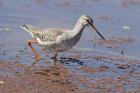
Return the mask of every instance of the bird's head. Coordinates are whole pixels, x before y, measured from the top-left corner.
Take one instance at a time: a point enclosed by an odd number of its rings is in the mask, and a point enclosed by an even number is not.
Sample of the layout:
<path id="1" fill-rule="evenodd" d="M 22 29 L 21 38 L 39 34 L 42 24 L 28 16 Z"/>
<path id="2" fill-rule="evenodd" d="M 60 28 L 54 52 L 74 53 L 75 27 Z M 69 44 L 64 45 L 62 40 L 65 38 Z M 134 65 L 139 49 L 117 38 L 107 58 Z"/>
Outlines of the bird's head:
<path id="1" fill-rule="evenodd" d="M 96 28 L 93 23 L 93 19 L 90 17 L 86 15 L 82 15 L 79 20 L 80 23 L 84 26 L 91 26 L 98 34 L 101 38 L 105 40 L 105 39 Z"/>
<path id="2" fill-rule="evenodd" d="M 89 26 L 89 21 L 92 25 L 93 23 L 92 17 L 91 19 L 90 17 L 86 15 L 82 15 L 79 20 L 80 23 L 85 26 Z"/>

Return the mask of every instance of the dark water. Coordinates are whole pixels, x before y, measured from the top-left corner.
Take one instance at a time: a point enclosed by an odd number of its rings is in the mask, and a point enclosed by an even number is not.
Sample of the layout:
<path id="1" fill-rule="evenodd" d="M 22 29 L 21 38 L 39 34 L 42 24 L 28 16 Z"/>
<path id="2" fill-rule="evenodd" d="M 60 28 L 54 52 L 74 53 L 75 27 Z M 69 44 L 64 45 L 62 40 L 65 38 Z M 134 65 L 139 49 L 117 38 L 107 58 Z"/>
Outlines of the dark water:
<path id="1" fill-rule="evenodd" d="M 108 48 L 103 45 L 97 44 L 95 49 L 93 43 L 94 38 L 101 39 L 95 32 L 90 31 L 92 28 L 86 28 L 79 43 L 75 47 L 81 48 L 90 49 L 86 51 L 81 49 L 81 59 L 79 59 L 81 63 L 76 63 L 67 63 L 68 68 L 74 68 L 79 66 L 80 69 L 81 66 L 87 66 L 95 68 L 101 66 L 101 65 L 106 66 L 111 68 L 116 67 L 116 63 L 110 63 L 102 61 L 101 60 L 99 64 L 94 57 L 98 55 L 110 55 L 112 56 L 121 55 L 120 51 L 124 50 L 124 54 L 128 57 L 136 59 L 139 61 L 140 52 L 139 49 L 140 45 L 139 28 L 140 4 L 139 0 L 135 0 L 135 2 L 131 2 L 123 3 L 127 0 L 69 0 L 15 0 L 0 0 L 0 60 L 15 60 L 21 63 L 26 64 L 30 64 L 34 61 L 33 58 L 33 54 L 30 49 L 26 45 L 26 41 L 32 37 L 26 32 L 19 27 L 24 24 L 30 24 L 39 28 L 52 28 L 50 27 L 59 28 L 65 28 L 72 29 L 74 26 L 77 20 L 82 14 L 86 14 L 92 17 L 94 21 L 96 26 L 100 31 L 105 38 L 108 39 L 111 37 L 130 37 L 135 39 L 135 42 L 120 45 L 119 48 Z M 90 77 L 114 76 L 118 76 L 130 70 L 131 68 L 127 70 L 118 69 L 117 69 L 115 73 L 109 72 L 91 75 Z M 42 59 L 37 65 L 43 65 L 50 61 L 50 57 L 46 57 L 49 53 L 42 52 L 40 47 L 36 46 L 37 51 L 41 53 Z M 72 51 L 61 53 L 58 57 L 67 57 L 77 55 L 79 51 L 77 50 L 76 52 Z M 138 67 L 135 68 L 139 71 Z M 140 82 L 137 79 L 136 82 Z M 84 73 L 82 72 L 79 70 L 80 73 Z M 126 28 L 123 26 L 127 26 Z M 90 50 L 93 49 L 93 51 Z"/>

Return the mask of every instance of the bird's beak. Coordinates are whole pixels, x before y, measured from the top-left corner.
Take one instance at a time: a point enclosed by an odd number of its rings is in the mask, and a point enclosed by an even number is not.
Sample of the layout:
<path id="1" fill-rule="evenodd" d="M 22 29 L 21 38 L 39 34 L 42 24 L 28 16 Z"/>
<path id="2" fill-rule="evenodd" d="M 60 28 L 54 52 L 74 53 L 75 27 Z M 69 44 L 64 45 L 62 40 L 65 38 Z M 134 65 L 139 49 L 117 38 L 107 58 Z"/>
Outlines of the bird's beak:
<path id="1" fill-rule="evenodd" d="M 90 21 L 88 21 L 91 26 L 98 34 L 101 38 L 105 40 L 105 39 L 96 28 Z"/>

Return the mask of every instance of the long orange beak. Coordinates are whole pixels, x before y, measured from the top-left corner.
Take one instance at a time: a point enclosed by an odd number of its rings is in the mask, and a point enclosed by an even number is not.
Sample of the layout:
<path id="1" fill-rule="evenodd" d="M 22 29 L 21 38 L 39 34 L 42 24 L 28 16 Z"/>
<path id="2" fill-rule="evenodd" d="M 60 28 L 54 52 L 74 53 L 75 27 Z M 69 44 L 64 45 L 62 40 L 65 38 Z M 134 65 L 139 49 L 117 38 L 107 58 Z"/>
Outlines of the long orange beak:
<path id="1" fill-rule="evenodd" d="M 105 40 L 105 39 L 96 28 L 90 21 L 88 21 L 91 26 L 98 34 L 101 38 Z"/>

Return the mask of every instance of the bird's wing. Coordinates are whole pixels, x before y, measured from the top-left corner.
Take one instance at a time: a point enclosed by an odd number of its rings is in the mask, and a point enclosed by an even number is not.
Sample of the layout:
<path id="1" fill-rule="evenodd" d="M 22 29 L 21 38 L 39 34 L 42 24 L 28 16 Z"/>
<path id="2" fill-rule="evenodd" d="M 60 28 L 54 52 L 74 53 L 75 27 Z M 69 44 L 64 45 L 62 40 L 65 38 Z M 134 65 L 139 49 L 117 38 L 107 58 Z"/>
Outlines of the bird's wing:
<path id="1" fill-rule="evenodd" d="M 64 34 L 64 31 L 63 30 L 55 29 L 49 29 L 45 30 L 40 33 L 38 33 L 34 34 L 35 39 L 41 44 L 44 45 L 48 45 L 58 43 L 56 41 L 58 37 Z"/>
<path id="2" fill-rule="evenodd" d="M 47 28 L 49 29 L 45 29 L 42 31 L 50 36 L 57 36 L 61 35 L 65 32 L 64 29 L 59 29 L 51 28 Z"/>
<path id="3" fill-rule="evenodd" d="M 57 42 L 61 40 L 58 40 L 59 36 L 61 36 L 65 34 L 64 30 L 65 31 L 64 29 L 53 29 L 55 28 L 51 29 L 39 29 L 35 28 L 30 25 L 24 25 L 20 27 L 22 28 L 28 32 L 30 33 L 30 35 L 42 45 L 47 45 L 59 43 Z"/>

